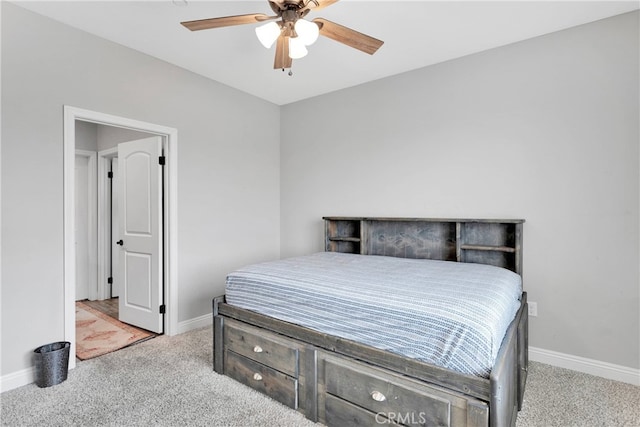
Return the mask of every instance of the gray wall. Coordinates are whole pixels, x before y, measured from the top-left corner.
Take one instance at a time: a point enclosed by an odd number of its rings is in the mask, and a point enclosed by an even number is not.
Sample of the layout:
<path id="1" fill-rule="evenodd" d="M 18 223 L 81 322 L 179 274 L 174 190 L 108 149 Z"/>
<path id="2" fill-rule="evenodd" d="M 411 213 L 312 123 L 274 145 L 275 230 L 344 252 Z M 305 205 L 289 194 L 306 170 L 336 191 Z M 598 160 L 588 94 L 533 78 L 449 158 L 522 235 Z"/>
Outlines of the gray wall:
<path id="1" fill-rule="evenodd" d="M 171 127 L 178 128 L 178 322 L 210 314 L 212 297 L 223 293 L 224 277 L 229 270 L 247 263 L 277 258 L 279 254 L 279 155 L 279 107 L 153 58 L 36 15 L 9 3 L 2 1 L 2 228 L 1 375 L 30 368 L 32 350 L 42 344 L 63 339 L 63 104 Z"/>
<path id="2" fill-rule="evenodd" d="M 92 123 L 80 121 L 76 121 L 75 126 L 75 145 L 76 149 L 80 149 L 90 151 L 98 151 L 98 125 Z"/>
<path id="3" fill-rule="evenodd" d="M 112 126 L 96 125 L 97 143 L 97 150 L 99 151 L 117 147 L 118 143 L 126 142 L 138 139 L 143 139 L 152 136 L 151 134 Z"/>
<path id="4" fill-rule="evenodd" d="M 75 130 L 76 134 L 75 139 L 76 149 L 81 149 L 89 151 L 100 151 L 116 147 L 120 143 L 134 140 L 147 138 L 154 135 L 151 134 L 128 129 L 77 120 L 75 124 Z"/>
<path id="5" fill-rule="evenodd" d="M 288 256 L 322 250 L 322 215 L 524 218 L 524 283 L 530 299 L 538 303 L 539 316 L 530 320 L 531 346 L 634 368 L 639 368 L 639 161 L 638 16 L 636 12 L 563 31 L 285 106 L 281 114 L 281 255 Z M 323 118 L 312 127 L 289 126 L 285 123 L 303 123 L 308 116 Z"/>

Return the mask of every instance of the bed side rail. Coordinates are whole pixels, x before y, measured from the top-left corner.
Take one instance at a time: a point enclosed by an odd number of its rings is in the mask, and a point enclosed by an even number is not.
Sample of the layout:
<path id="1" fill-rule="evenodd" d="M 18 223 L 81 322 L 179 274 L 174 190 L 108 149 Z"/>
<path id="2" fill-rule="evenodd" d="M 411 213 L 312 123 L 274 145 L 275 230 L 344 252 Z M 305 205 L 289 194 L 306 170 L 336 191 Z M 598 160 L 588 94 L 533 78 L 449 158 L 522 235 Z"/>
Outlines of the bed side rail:
<path id="1" fill-rule="evenodd" d="M 519 335 L 524 332 L 526 333 L 527 311 L 528 310 L 526 293 L 523 293 L 520 308 L 506 333 L 500 350 L 490 376 L 491 392 L 491 400 L 490 427 L 511 427 L 515 426 L 518 411 L 521 406 L 521 401 L 524 390 L 524 383 L 527 377 L 522 375 L 521 371 L 526 374 L 526 360 L 521 353 L 528 351 Z"/>
<path id="2" fill-rule="evenodd" d="M 224 374 L 223 355 L 224 357 L 223 338 L 223 332 L 224 318 L 218 315 L 219 304 L 224 303 L 225 299 L 224 295 L 213 298 L 212 302 L 213 316 L 213 367 L 214 371 L 220 374 Z"/>

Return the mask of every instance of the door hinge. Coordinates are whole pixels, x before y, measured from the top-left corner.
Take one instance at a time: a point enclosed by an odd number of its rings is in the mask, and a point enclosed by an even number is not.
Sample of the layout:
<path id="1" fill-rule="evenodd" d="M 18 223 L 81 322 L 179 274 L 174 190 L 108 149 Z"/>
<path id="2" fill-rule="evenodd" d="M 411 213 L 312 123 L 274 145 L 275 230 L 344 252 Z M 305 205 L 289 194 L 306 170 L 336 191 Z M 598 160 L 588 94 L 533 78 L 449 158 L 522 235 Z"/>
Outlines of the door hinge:
<path id="1" fill-rule="evenodd" d="M 108 178 L 111 179 L 113 178 L 113 173 L 114 172 L 110 171 L 108 173 Z"/>
<path id="2" fill-rule="evenodd" d="M 164 304 L 160 305 L 159 310 L 160 314 L 165 314 L 166 312 L 166 306 L 167 305 Z"/>
<path id="3" fill-rule="evenodd" d="M 113 279 L 112 277 L 108 277 L 107 279 L 107 283 L 109 284 L 113 284 Z"/>
<path id="4" fill-rule="evenodd" d="M 160 156 L 159 159 L 159 164 L 161 165 L 165 165 L 166 160 L 165 156 Z"/>

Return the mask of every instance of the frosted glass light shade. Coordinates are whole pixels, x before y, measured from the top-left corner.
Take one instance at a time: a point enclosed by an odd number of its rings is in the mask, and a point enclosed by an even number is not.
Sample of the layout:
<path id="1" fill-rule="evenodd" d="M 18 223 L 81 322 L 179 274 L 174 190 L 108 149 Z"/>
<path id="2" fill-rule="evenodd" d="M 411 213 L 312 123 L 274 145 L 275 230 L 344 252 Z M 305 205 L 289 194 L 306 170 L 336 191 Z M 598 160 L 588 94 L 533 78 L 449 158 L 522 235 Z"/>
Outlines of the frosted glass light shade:
<path id="1" fill-rule="evenodd" d="M 300 37 L 289 38 L 289 57 L 293 59 L 298 59 L 303 57 L 307 55 L 308 51 Z"/>
<path id="2" fill-rule="evenodd" d="M 270 48 L 278 38 L 281 33 L 281 28 L 277 23 L 272 21 L 255 29 L 256 34 L 258 38 L 262 45 L 266 48 Z"/>
<path id="3" fill-rule="evenodd" d="M 308 46 L 314 43 L 318 39 L 319 33 L 319 27 L 315 23 L 307 21 L 303 19 L 298 19 L 295 24 L 295 30 L 304 45 Z"/>

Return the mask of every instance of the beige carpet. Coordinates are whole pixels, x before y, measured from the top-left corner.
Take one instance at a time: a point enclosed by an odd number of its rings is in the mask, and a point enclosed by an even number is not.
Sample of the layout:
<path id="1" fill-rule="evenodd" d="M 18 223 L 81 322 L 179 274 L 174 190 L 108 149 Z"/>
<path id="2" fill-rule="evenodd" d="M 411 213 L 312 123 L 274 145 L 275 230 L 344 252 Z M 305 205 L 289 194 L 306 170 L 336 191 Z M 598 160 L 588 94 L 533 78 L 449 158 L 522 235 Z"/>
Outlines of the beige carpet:
<path id="1" fill-rule="evenodd" d="M 138 342 L 154 337 L 154 333 L 139 329 L 121 322 L 81 302 L 79 300 L 76 304 L 76 357 L 82 360 L 86 360 L 118 350 Z"/>

